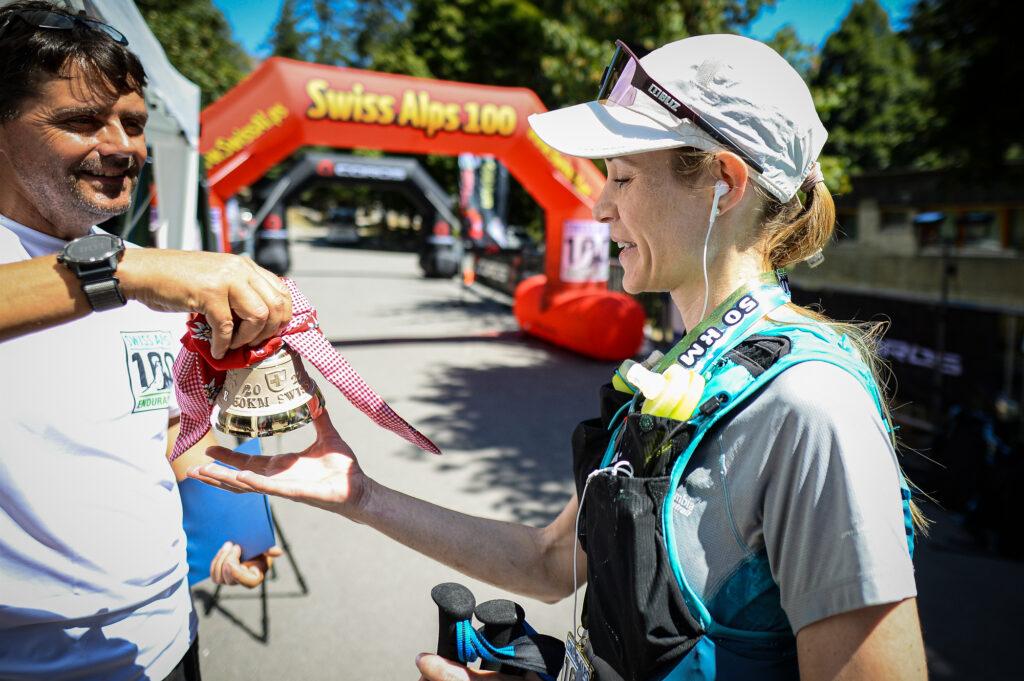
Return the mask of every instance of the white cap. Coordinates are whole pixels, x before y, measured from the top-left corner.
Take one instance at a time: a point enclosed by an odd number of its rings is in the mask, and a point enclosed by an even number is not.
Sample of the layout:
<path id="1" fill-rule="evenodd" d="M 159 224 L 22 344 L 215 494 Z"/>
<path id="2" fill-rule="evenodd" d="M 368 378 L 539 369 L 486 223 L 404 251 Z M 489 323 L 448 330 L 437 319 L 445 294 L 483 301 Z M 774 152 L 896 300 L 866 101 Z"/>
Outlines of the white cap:
<path id="1" fill-rule="evenodd" d="M 816 112 L 809 89 L 794 68 L 774 50 L 763 43 L 740 36 L 723 34 L 691 37 L 662 46 L 639 60 L 645 71 L 674 97 L 688 106 L 765 168 L 762 175 L 751 169 L 751 178 L 779 200 L 786 203 L 794 196 L 815 163 L 828 135 Z M 633 104 L 604 106 L 594 101 L 528 117 L 536 134 L 548 145 L 569 155 L 587 158 L 608 158 L 663 149 L 690 146 L 707 151 L 721 150 L 724 146 L 688 120 L 680 121 L 649 96 L 638 92 Z"/>

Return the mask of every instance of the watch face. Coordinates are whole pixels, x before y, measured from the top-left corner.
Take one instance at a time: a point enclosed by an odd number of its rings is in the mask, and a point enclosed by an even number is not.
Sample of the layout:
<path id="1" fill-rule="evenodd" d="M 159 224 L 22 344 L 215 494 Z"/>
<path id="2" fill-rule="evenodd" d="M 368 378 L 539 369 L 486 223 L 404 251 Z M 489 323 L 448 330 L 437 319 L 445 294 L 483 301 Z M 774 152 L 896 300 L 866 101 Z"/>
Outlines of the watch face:
<path id="1" fill-rule="evenodd" d="M 99 235 L 92 235 L 76 240 L 69 244 L 66 252 L 69 259 L 79 263 L 99 262 L 108 258 L 120 250 L 119 239 L 111 235 L 103 234 Z"/>

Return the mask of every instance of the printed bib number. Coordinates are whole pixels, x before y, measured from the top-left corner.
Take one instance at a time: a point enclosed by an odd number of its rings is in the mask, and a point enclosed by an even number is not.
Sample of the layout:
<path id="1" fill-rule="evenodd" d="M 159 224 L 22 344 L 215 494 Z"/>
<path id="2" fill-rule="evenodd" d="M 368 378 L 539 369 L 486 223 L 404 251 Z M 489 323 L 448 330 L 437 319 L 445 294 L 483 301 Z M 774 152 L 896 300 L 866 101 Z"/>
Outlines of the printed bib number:
<path id="1" fill-rule="evenodd" d="M 170 334 L 165 331 L 142 331 L 140 332 L 122 332 L 130 389 L 133 401 L 132 413 L 166 409 L 169 405 L 173 384 L 174 344 Z"/>
<path id="2" fill-rule="evenodd" d="M 563 224 L 563 238 L 560 276 L 563 281 L 576 283 L 603 282 L 608 281 L 609 267 L 609 224 L 600 222 L 587 220 L 569 220 Z"/>

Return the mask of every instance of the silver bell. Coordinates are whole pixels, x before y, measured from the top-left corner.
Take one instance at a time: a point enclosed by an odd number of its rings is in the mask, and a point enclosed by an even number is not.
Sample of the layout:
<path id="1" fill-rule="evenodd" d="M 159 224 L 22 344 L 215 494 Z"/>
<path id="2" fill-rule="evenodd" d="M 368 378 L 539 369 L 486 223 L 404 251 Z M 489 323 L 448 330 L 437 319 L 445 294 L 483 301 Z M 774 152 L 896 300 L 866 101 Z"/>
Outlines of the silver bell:
<path id="1" fill-rule="evenodd" d="M 258 364 L 242 369 L 234 369 L 227 372 L 224 385 L 216 400 L 219 411 L 215 426 L 224 433 L 242 437 L 266 437 L 291 431 L 311 422 L 323 412 L 324 399 L 318 387 L 305 370 L 300 358 L 284 345 L 278 352 Z"/>

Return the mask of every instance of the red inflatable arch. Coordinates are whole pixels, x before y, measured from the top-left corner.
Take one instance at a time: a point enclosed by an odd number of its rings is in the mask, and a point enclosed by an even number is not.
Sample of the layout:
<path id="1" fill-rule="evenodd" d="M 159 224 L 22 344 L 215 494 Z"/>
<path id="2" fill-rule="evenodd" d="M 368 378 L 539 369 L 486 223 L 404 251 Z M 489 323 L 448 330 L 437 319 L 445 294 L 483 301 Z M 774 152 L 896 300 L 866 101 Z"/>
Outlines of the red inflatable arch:
<path id="1" fill-rule="evenodd" d="M 523 331 L 590 357 L 612 360 L 632 356 L 641 344 L 644 315 L 639 303 L 628 296 L 607 291 L 607 257 L 594 246 L 607 243 L 607 227 L 593 222 L 591 209 L 605 179 L 590 161 L 567 157 L 545 145 L 529 128 L 527 116 L 547 109 L 529 89 L 475 85 L 320 65 L 273 57 L 262 63 L 250 76 L 202 112 L 201 151 L 207 171 L 213 208 L 223 211 L 223 202 L 302 146 L 322 145 L 340 148 L 369 148 L 401 153 L 453 155 L 464 152 L 495 155 L 546 212 L 546 274 L 524 281 L 516 291 L 514 312 Z M 227 249 L 226 227 L 221 243 Z"/>

